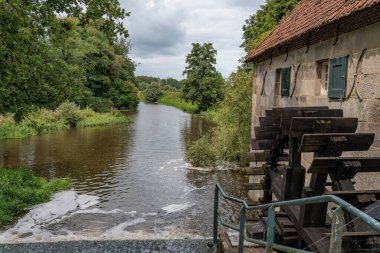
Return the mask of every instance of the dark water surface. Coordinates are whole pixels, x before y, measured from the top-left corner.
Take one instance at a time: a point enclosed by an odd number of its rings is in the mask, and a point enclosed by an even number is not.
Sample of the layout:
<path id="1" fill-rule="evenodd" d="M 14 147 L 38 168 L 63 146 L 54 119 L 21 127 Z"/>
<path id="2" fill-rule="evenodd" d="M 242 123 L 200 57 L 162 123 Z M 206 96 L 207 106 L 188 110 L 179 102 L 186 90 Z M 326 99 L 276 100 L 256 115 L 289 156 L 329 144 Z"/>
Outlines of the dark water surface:
<path id="1" fill-rule="evenodd" d="M 154 237 L 177 238 L 203 236 L 211 236 L 213 195 L 214 186 L 217 181 L 232 195 L 242 197 L 244 192 L 240 185 L 241 177 L 239 173 L 228 169 L 206 172 L 194 169 L 185 159 L 186 148 L 190 142 L 198 138 L 211 128 L 212 124 L 203 118 L 185 113 L 172 107 L 141 103 L 137 112 L 130 115 L 131 123 L 127 125 L 78 129 L 74 129 L 60 133 L 18 140 L 0 140 L 0 166 L 14 167 L 21 165 L 30 166 L 37 174 L 48 178 L 57 177 L 71 177 L 74 190 L 65 195 L 59 195 L 54 202 L 58 211 L 52 211 L 41 218 L 36 217 L 41 211 L 36 210 L 20 221 L 17 225 L 0 235 L 0 241 L 27 240 L 25 241 L 86 238 L 95 239 L 99 237 L 108 239 L 132 237 L 150 238 Z M 225 210 L 230 218 L 234 216 L 231 211 Z M 48 211 L 49 207 L 42 206 L 41 210 Z"/>

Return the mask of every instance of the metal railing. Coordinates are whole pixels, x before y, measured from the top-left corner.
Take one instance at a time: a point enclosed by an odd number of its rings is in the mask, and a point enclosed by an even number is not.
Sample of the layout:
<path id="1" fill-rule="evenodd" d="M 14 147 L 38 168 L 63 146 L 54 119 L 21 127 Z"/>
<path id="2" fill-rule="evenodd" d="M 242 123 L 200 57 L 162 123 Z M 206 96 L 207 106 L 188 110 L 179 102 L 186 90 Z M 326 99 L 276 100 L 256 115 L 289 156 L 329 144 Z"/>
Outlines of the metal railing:
<path id="1" fill-rule="evenodd" d="M 331 202 L 339 206 L 333 211 L 329 252 L 340 252 L 342 244 L 342 229 L 345 223 L 344 216 L 344 211 L 356 217 L 375 230 L 375 231 L 380 232 L 380 223 L 376 220 L 342 199 L 334 195 L 324 195 L 313 197 L 304 198 L 257 205 L 253 206 L 249 206 L 244 200 L 229 196 L 225 193 L 219 184 L 216 183 L 214 199 L 214 218 L 213 241 L 213 245 L 218 245 L 219 241 L 218 236 L 218 228 L 219 222 L 226 227 L 239 232 L 239 238 L 238 253 L 243 253 L 244 247 L 244 240 L 265 247 L 267 253 L 272 253 L 273 249 L 291 253 L 295 252 L 302 253 L 311 253 L 311 252 L 274 243 L 275 225 L 275 207 L 285 207 L 299 205 L 313 204 Z M 246 216 L 247 210 L 258 210 L 261 209 L 268 209 L 268 215 L 266 241 L 249 238 L 245 230 Z M 219 214 L 219 198 L 220 194 L 224 199 L 241 204 L 239 223 L 239 227 L 225 222 Z"/>

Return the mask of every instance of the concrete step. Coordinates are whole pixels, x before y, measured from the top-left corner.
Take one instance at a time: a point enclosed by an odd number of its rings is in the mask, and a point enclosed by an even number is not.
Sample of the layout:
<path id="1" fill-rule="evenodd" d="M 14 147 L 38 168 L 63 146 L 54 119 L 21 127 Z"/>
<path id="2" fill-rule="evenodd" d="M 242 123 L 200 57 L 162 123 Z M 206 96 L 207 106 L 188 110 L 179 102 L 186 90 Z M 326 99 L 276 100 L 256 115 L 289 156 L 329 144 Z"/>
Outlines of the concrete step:
<path id="1" fill-rule="evenodd" d="M 60 242 L 38 243 L 5 244 L 0 244 L 0 252 L 5 253 L 53 253 L 101 253 L 140 253 L 138 252 L 155 253 L 157 252 L 172 253 L 182 252 L 187 253 L 209 253 L 210 251 L 207 246 L 208 242 L 213 241 L 210 239 L 178 239 L 176 240 L 138 240 L 92 241 L 70 241 Z"/>

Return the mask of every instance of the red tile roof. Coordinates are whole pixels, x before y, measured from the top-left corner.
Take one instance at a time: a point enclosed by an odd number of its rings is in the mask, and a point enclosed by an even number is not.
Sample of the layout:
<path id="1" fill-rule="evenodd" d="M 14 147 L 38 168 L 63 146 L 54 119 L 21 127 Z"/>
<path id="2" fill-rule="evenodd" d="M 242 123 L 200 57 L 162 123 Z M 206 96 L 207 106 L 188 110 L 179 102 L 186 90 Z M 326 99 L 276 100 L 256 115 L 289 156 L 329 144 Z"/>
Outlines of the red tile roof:
<path id="1" fill-rule="evenodd" d="M 302 35 L 309 34 L 319 28 L 327 26 L 334 22 L 345 18 L 350 15 L 364 10 L 380 3 L 380 0 L 302 0 L 287 17 L 282 20 L 259 46 L 247 57 L 247 61 L 252 61 L 266 53 L 276 47 L 287 44 L 296 39 L 302 37 Z M 380 12 L 376 12 L 371 14 L 380 16 Z"/>

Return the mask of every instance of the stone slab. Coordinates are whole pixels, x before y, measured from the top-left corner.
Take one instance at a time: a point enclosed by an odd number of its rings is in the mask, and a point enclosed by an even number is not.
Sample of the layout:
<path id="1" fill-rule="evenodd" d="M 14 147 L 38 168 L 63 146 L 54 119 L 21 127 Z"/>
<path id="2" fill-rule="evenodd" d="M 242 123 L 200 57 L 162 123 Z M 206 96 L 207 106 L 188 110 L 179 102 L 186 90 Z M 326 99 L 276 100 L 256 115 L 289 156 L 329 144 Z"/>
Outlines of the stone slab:
<path id="1" fill-rule="evenodd" d="M 48 243 L 3 244 L 0 244 L 0 252 L 5 253 L 53 253 L 99 253 L 141 253 L 145 252 L 154 253 L 176 253 L 180 252 L 187 253 L 209 253 L 210 251 L 207 246 L 211 239 L 201 239 L 195 240 L 191 239 L 187 240 L 144 240 L 102 241 L 71 241 Z"/>

